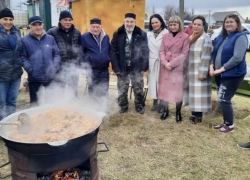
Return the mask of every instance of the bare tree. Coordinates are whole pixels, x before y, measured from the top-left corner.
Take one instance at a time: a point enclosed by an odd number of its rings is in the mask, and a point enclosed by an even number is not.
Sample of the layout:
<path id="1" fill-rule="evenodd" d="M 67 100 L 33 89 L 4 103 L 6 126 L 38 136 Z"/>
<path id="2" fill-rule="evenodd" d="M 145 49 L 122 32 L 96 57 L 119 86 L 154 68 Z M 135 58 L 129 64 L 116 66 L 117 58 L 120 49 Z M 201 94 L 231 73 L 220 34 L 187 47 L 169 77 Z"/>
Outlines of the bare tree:
<path id="1" fill-rule="evenodd" d="M 173 6 L 167 5 L 164 10 L 164 19 L 168 19 L 172 16 L 175 15 L 176 12 L 176 8 Z"/>
<path id="2" fill-rule="evenodd" d="M 165 19 L 169 19 L 170 17 L 174 15 L 178 15 L 179 17 L 179 8 L 177 8 L 173 6 L 166 6 L 164 12 L 164 17 Z M 191 11 L 185 8 L 184 11 L 184 19 L 187 20 L 192 20 L 192 12 L 194 12 L 194 9 L 191 10 Z"/>
<path id="3" fill-rule="evenodd" d="M 0 10 L 1 10 L 6 7 L 8 7 L 6 5 L 6 1 L 4 0 L 0 0 Z"/>

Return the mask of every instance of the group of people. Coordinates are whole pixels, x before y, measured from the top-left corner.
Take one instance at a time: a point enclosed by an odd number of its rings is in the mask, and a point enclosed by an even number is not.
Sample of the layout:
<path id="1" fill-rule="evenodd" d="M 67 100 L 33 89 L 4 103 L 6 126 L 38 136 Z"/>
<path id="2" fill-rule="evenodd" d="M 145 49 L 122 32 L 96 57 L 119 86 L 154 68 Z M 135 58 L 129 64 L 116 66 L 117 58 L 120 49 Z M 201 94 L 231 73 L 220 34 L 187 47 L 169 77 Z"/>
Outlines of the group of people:
<path id="1" fill-rule="evenodd" d="M 77 96 L 79 76 L 79 69 L 83 68 L 88 71 L 87 78 L 89 96 L 96 100 L 108 97 L 109 77 L 108 67 L 110 62 L 118 80 L 118 103 L 120 107 L 120 113 L 126 113 L 128 109 L 128 92 L 130 79 L 135 96 L 135 108 L 138 113 L 143 114 L 145 105 L 143 90 L 144 86 L 143 77 L 144 72 L 148 71 L 148 79 L 149 95 L 153 100 L 153 106 L 151 110 L 161 113 L 160 120 L 165 120 L 169 113 L 169 103 L 176 103 L 176 122 L 182 122 L 181 107 L 188 105 L 191 112 L 190 122 L 194 124 L 201 123 L 203 114 L 211 110 L 212 77 L 215 76 L 219 104 L 223 111 L 223 122 L 219 125 L 214 126 L 219 132 L 226 133 L 234 131 L 233 110 L 231 100 L 246 74 L 246 64 L 245 57 L 248 43 L 246 36 L 242 30 L 240 19 L 237 15 L 231 14 L 225 17 L 221 34 L 215 40 L 213 51 L 210 37 L 205 32 L 206 22 L 203 16 L 196 16 L 192 22 L 192 33 L 185 33 L 182 21 L 178 16 L 172 16 L 169 20 L 167 29 L 162 17 L 157 14 L 151 15 L 149 30 L 147 34 L 136 25 L 136 15 L 132 13 L 125 14 L 124 23 L 113 35 L 111 42 L 104 30 L 100 19 L 96 18 L 90 20 L 89 32 L 82 35 L 79 30 L 74 27 L 72 14 L 68 11 L 61 11 L 58 26 L 51 29 L 46 33 L 43 28 L 42 19 L 38 16 L 29 18 L 30 33 L 21 39 L 19 29 L 13 25 L 14 19 L 12 12 L 5 7 L 0 13 L 0 120 L 11 113 L 15 112 L 17 99 L 22 72 L 22 66 L 27 71 L 28 77 L 31 105 L 37 105 L 37 92 L 41 86 L 46 87 L 54 83 L 65 89 L 66 83 Z"/>

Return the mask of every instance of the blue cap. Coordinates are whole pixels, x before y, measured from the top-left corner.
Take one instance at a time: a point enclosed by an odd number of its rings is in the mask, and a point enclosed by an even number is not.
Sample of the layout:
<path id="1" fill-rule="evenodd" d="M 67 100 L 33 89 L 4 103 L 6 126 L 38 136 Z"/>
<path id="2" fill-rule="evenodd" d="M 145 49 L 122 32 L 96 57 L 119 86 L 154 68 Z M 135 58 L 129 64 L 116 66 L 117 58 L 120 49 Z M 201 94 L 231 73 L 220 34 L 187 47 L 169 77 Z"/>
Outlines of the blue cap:
<path id="1" fill-rule="evenodd" d="M 29 25 L 31 25 L 37 22 L 43 23 L 42 22 L 42 18 L 38 16 L 34 16 L 30 18 L 29 19 Z"/>

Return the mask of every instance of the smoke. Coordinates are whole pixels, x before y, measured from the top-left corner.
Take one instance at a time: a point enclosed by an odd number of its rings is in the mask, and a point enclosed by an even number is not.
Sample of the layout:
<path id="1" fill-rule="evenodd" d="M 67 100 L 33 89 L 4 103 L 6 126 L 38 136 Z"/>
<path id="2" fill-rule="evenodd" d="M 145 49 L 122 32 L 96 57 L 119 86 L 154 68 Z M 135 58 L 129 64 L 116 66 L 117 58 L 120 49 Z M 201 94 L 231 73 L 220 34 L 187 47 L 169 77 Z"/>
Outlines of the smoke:
<path id="1" fill-rule="evenodd" d="M 86 108 L 99 112 L 107 113 L 111 114 L 110 108 L 111 108 L 117 104 L 116 100 L 109 98 L 109 94 L 108 91 L 109 87 L 105 88 L 104 89 L 105 85 L 101 83 L 97 85 L 93 85 L 94 89 L 91 93 L 87 91 L 89 90 L 89 85 L 93 83 L 92 76 L 93 72 L 91 68 L 88 64 L 84 64 L 80 67 L 73 64 L 67 64 L 67 66 L 64 66 L 61 70 L 56 76 L 54 80 L 46 87 L 41 86 L 37 94 L 38 98 L 38 106 L 45 106 L 49 105 L 55 107 L 59 107 L 66 106 L 70 105 L 70 107 L 77 107 L 83 110 Z M 111 106 L 108 105 L 111 104 Z"/>

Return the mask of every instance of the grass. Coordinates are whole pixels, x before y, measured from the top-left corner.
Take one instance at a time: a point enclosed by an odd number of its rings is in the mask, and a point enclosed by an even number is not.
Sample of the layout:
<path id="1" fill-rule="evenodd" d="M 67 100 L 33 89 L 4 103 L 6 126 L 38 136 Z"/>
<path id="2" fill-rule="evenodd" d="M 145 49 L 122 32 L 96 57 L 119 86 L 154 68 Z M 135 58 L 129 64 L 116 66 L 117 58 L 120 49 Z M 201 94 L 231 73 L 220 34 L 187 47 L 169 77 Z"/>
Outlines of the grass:
<path id="1" fill-rule="evenodd" d="M 248 142 L 250 133 L 249 124 L 250 118 L 244 121 L 243 119 L 250 114 L 250 102 L 248 98 L 235 95 L 233 102 L 235 117 L 235 132 L 228 134 L 222 134 L 212 129 L 212 125 L 217 124 L 222 122 L 222 111 L 218 112 L 217 116 L 213 118 L 208 115 L 204 116 L 203 123 L 198 125 L 190 124 L 187 120 L 190 114 L 187 106 L 182 111 L 183 121 L 180 125 L 175 122 L 175 108 L 173 104 L 170 105 L 170 115 L 166 121 L 160 121 L 160 114 L 149 111 L 153 103 L 151 99 L 147 98 L 145 109 L 145 114 L 141 115 L 134 110 L 133 98 L 130 102 L 129 112 L 121 115 L 118 113 L 119 109 L 116 103 L 117 89 L 110 89 L 111 114 L 105 118 L 100 128 L 98 139 L 99 142 L 105 141 L 108 145 L 111 151 L 104 153 L 99 153 L 98 157 L 101 179 L 106 180 L 164 180 L 168 179 L 179 180 L 246 180 L 250 179 L 250 166 L 249 155 L 250 151 L 239 149 L 236 145 L 240 142 Z M 27 108 L 28 92 L 22 91 L 19 96 L 18 105 L 19 109 Z M 6 149 L 0 140 L 0 164 L 6 162 L 8 158 Z M 10 173 L 10 166 L 0 171 L 5 174 Z M 83 93 L 84 85 L 82 78 L 79 91 Z M 216 94 L 213 90 L 213 107 L 216 103 Z M 250 59 L 250 53 L 248 53 L 247 60 L 249 65 Z M 111 81 L 115 81 L 116 77 L 111 75 Z"/>

